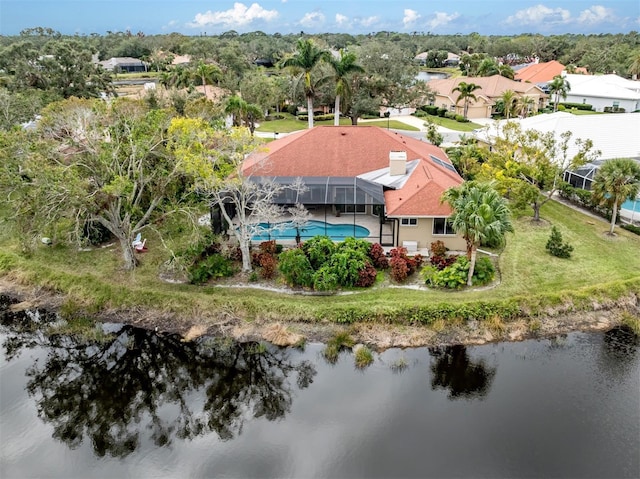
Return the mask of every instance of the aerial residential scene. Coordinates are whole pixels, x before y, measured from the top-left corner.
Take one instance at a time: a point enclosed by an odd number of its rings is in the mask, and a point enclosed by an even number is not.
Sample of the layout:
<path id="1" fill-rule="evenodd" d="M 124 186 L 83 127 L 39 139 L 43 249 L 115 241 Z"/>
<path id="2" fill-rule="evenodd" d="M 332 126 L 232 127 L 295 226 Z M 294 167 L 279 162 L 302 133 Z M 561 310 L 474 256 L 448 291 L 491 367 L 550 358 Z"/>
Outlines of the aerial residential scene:
<path id="1" fill-rule="evenodd" d="M 640 474 L 640 6 L 636 0 L 477 1 L 424 2 L 263 0 L 259 2 L 135 0 L 0 0 L 0 478 L 62 477 L 203 478 L 639 478 Z"/>

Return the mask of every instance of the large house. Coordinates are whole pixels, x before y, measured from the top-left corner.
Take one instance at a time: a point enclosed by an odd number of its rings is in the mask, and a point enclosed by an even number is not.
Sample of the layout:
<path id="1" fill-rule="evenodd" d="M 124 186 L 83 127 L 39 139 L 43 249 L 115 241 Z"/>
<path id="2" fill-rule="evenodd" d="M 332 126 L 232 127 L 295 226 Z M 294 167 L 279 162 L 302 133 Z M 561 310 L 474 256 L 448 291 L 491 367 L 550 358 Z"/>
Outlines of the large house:
<path id="1" fill-rule="evenodd" d="M 428 82 L 428 86 L 432 89 L 435 95 L 434 105 L 463 115 L 464 105 L 464 100 L 458 101 L 460 93 L 454 90 L 461 82 L 472 83 L 481 87 L 473 92 L 476 100 L 470 100 L 467 114 L 468 118 L 491 118 L 498 100 L 505 91 L 510 90 L 515 93 L 516 98 L 531 97 L 534 101 L 532 110 L 537 111 L 545 106 L 548 97 L 541 88 L 533 84 L 519 82 L 497 75 L 487 77 L 462 77 L 432 80 Z"/>
<path id="2" fill-rule="evenodd" d="M 640 81 L 629 80 L 614 74 L 602 75 L 587 75 L 569 74 L 565 77 L 570 86 L 569 91 L 564 101 L 574 103 L 590 104 L 596 112 L 613 111 L 631 112 L 640 110 Z"/>
<path id="3" fill-rule="evenodd" d="M 440 202 L 441 195 L 449 188 L 459 186 L 463 181 L 443 151 L 434 145 L 374 126 L 318 126 L 311 129 L 295 133 L 269 143 L 265 148 L 250 155 L 243 164 L 243 174 L 251 176 L 254 181 L 261 181 L 266 177 L 282 184 L 289 184 L 301 177 L 307 189 L 298 200 L 325 222 L 336 222 L 339 215 L 342 223 L 357 225 L 361 223 L 375 224 L 377 228 L 370 228 L 368 239 L 386 246 L 405 246 L 411 251 L 428 249 L 433 241 L 442 240 L 450 250 L 464 250 L 465 241 L 453 232 L 447 220 L 452 212 L 449 206 Z M 292 205 L 297 200 L 284 193 L 275 202 Z"/>

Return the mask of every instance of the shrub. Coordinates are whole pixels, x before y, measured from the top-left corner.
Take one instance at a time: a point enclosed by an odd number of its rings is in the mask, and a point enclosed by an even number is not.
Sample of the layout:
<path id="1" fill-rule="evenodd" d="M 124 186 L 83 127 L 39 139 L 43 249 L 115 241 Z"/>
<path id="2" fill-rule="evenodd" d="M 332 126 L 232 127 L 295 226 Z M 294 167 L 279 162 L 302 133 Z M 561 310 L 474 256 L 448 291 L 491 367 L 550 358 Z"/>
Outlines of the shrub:
<path id="1" fill-rule="evenodd" d="M 310 239 L 302 244 L 302 249 L 307 256 L 312 267 L 315 270 L 319 269 L 333 254 L 337 249 L 337 248 L 333 241 L 327 236 L 318 235 Z"/>
<path id="2" fill-rule="evenodd" d="M 352 249 L 360 252 L 364 254 L 362 255 L 368 256 L 372 245 L 371 243 L 363 239 L 357 239 L 353 237 L 347 237 L 343 242 L 338 245 L 338 250 Z"/>
<path id="3" fill-rule="evenodd" d="M 321 268 L 328 268 L 336 277 L 339 285 L 348 287 L 355 286 L 360 278 L 359 271 L 365 268 L 368 261 L 367 256 L 359 250 L 353 249 L 343 249 L 334 253 L 326 264 Z"/>
<path id="4" fill-rule="evenodd" d="M 469 122 L 470 120 L 466 118 L 462 115 L 457 114 L 456 116 L 455 114 L 455 119 L 457 122 L 464 123 Z"/>
<path id="5" fill-rule="evenodd" d="M 456 116 L 457 116 L 455 112 L 451 112 L 447 111 L 444 116 L 445 118 L 455 120 Z"/>
<path id="6" fill-rule="evenodd" d="M 201 284 L 212 278 L 230 277 L 236 272 L 230 260 L 218 253 L 215 253 L 198 262 L 188 269 L 188 273 L 189 281 L 194 284 Z"/>
<path id="7" fill-rule="evenodd" d="M 438 287 L 443 287 L 451 289 L 456 289 L 465 285 L 467 281 L 469 266 L 469 260 L 464 256 L 459 256 L 453 264 L 439 271 L 434 272 L 428 279 L 430 281 L 430 285 Z"/>
<path id="8" fill-rule="evenodd" d="M 339 285 L 339 281 L 337 276 L 333 270 L 328 266 L 330 265 L 325 265 L 315 272 L 312 277 L 312 284 L 314 289 L 320 291 L 332 291 L 337 289 Z"/>
<path id="9" fill-rule="evenodd" d="M 567 243 L 564 243 L 560 231 L 553 225 L 551 232 L 551 234 L 545 246 L 547 251 L 552 255 L 561 258 L 570 258 L 573 247 Z"/>
<path id="10" fill-rule="evenodd" d="M 276 242 L 275 240 L 271 240 L 269 241 L 265 241 L 260 244 L 259 248 L 262 253 L 272 254 L 273 255 L 277 253 L 277 247 Z"/>
<path id="11" fill-rule="evenodd" d="M 483 256 L 484 257 L 477 258 L 474 268 L 474 272 L 472 277 L 472 281 L 474 285 L 482 285 L 486 284 L 490 282 L 494 279 L 495 275 L 495 268 L 492 261 L 488 258 Z"/>
<path id="12" fill-rule="evenodd" d="M 593 109 L 592 105 L 590 104 L 577 103 L 569 102 L 561 102 L 558 106 L 562 105 L 567 109 L 574 109 L 588 111 L 592 111 Z"/>
<path id="13" fill-rule="evenodd" d="M 373 265 L 376 269 L 387 269 L 389 266 L 389 262 L 387 258 L 383 248 L 379 243 L 374 243 L 371 247 L 369 251 L 369 257 L 372 261 Z"/>
<path id="14" fill-rule="evenodd" d="M 447 249 L 443 241 L 439 240 L 436 241 L 431 243 L 430 246 L 430 251 L 432 255 L 439 256 L 445 256 L 446 254 Z"/>
<path id="15" fill-rule="evenodd" d="M 622 228 L 636 234 L 636 235 L 640 235 L 640 227 L 633 225 L 629 224 L 628 224 L 621 225 L 621 229 Z"/>
<path id="16" fill-rule="evenodd" d="M 449 111 L 445 108 L 438 108 L 437 113 L 438 116 L 441 117 L 445 117 L 445 114 Z"/>
<path id="17" fill-rule="evenodd" d="M 274 277 L 277 270 L 277 261 L 276 257 L 272 254 L 266 253 L 260 253 L 260 259 L 259 264 L 261 268 L 260 271 L 261 276 L 265 279 L 270 279 Z"/>
<path id="18" fill-rule="evenodd" d="M 355 285 L 359 287 L 368 287 L 372 286 L 375 282 L 377 277 L 377 271 L 371 263 L 367 262 L 365 265 L 365 267 L 358 271 L 359 278 Z"/>
<path id="19" fill-rule="evenodd" d="M 313 283 L 314 279 L 314 272 L 307 256 L 299 247 L 281 252 L 279 259 L 280 259 L 278 268 L 283 275 L 288 284 L 296 286 L 310 287 Z"/>
<path id="20" fill-rule="evenodd" d="M 398 282 L 402 282 L 416 271 L 418 262 L 415 258 L 408 258 L 406 248 L 402 247 L 391 249 L 391 258 L 390 262 L 391 268 L 391 275 L 394 280 Z M 418 258 L 422 263 L 422 255 Z"/>

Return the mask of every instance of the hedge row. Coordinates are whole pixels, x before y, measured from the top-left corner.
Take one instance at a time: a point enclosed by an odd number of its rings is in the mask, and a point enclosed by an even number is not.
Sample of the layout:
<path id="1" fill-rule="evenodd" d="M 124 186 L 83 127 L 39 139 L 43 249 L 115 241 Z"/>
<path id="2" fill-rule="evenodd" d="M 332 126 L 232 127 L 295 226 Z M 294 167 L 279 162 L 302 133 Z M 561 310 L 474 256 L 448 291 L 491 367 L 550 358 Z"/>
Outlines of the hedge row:
<path id="1" fill-rule="evenodd" d="M 575 109 L 579 110 L 592 111 L 594 107 L 590 104 L 579 103 L 565 102 L 561 102 L 558 106 L 562 105 L 566 109 Z"/>

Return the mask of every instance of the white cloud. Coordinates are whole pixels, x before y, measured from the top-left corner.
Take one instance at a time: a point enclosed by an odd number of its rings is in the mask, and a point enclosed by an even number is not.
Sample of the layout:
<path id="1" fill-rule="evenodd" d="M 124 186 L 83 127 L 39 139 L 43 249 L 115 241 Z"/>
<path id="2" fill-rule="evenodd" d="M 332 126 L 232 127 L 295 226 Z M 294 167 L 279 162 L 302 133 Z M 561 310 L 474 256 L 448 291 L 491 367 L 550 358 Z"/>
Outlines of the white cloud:
<path id="1" fill-rule="evenodd" d="M 322 13 L 318 12 L 309 12 L 311 13 L 306 13 L 303 17 L 299 22 L 302 26 L 307 27 L 312 27 L 321 25 L 325 21 L 325 17 Z"/>
<path id="2" fill-rule="evenodd" d="M 603 6 L 599 5 L 595 5 L 581 12 L 578 18 L 578 23 L 588 25 L 592 25 L 609 21 L 615 21 L 615 16 L 612 10 Z"/>
<path id="3" fill-rule="evenodd" d="M 510 24 L 527 25 L 538 25 L 543 23 L 562 24 L 569 22 L 570 18 L 570 13 L 568 10 L 561 8 L 550 8 L 539 3 L 538 5 L 525 9 L 517 11 L 514 15 L 510 16 L 506 19 L 506 23 Z"/>
<path id="4" fill-rule="evenodd" d="M 363 26 L 365 27 L 369 27 L 375 24 L 379 21 L 379 17 L 377 16 L 369 16 L 371 17 L 364 18 L 359 20 L 358 23 Z"/>
<path id="5" fill-rule="evenodd" d="M 421 16 L 417 11 L 410 9 L 406 9 L 404 10 L 404 14 L 403 21 L 404 27 L 408 27 L 415 23 L 417 20 L 421 18 Z"/>
<path id="6" fill-rule="evenodd" d="M 335 20 L 336 24 L 340 25 L 347 24 L 348 22 L 348 17 L 342 14 L 339 14 L 339 13 L 335 15 Z"/>
<path id="7" fill-rule="evenodd" d="M 456 13 L 449 14 L 442 12 L 435 12 L 434 16 L 431 20 L 427 22 L 427 26 L 428 26 L 430 30 L 436 29 L 438 27 L 446 25 L 456 19 L 460 17 L 460 14 L 456 12 Z"/>
<path id="8" fill-rule="evenodd" d="M 226 27 L 233 27 L 244 26 L 249 24 L 256 20 L 263 20 L 270 21 L 276 19 L 279 15 L 276 10 L 267 10 L 256 3 L 251 4 L 248 8 L 244 3 L 236 2 L 231 9 L 224 11 L 215 11 L 217 12 L 208 11 L 205 13 L 198 13 L 192 22 L 188 23 L 188 26 L 196 28 L 212 25 L 222 25 Z"/>

